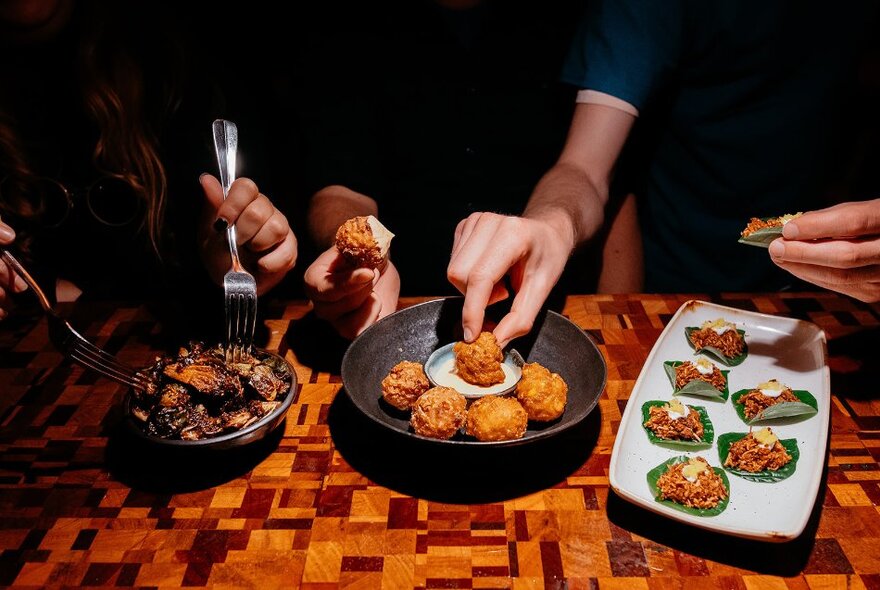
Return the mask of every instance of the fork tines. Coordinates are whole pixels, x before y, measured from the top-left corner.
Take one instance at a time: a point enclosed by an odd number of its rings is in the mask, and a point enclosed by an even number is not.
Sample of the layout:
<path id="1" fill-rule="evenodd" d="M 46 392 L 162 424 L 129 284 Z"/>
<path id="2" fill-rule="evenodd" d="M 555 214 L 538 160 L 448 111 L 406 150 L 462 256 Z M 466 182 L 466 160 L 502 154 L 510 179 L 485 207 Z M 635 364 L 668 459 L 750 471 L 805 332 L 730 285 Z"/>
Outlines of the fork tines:
<path id="1" fill-rule="evenodd" d="M 240 362 L 242 355 L 251 351 L 256 320 L 256 307 L 255 284 L 253 291 L 240 292 L 227 289 L 226 297 L 227 337 L 226 356 L 227 362 Z"/>
<path id="2" fill-rule="evenodd" d="M 133 368 L 123 364 L 110 354 L 94 345 L 77 332 L 69 323 L 59 317 L 50 315 L 49 320 L 50 324 L 49 329 L 50 337 L 54 344 L 70 358 L 85 367 L 132 388 L 141 389 L 145 387 L 144 378 Z"/>

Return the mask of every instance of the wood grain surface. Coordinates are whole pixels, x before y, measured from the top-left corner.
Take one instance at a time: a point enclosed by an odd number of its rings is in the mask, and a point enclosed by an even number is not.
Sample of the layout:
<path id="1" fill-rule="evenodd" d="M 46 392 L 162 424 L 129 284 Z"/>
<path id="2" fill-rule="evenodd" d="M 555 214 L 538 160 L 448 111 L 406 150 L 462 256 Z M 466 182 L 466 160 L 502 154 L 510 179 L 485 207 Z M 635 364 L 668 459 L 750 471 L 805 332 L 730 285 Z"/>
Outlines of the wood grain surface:
<path id="1" fill-rule="evenodd" d="M 342 391 L 337 369 L 345 344 L 328 335 L 303 302 L 275 302 L 262 306 L 260 342 L 293 362 L 301 385 L 286 420 L 269 438 L 245 448 L 213 453 L 171 452 L 140 444 L 122 429 L 122 387 L 70 364 L 49 344 L 45 321 L 37 315 L 0 323 L 0 585 L 27 588 L 93 587 L 362 588 L 749 589 L 880 589 L 880 389 L 874 376 L 880 369 L 880 308 L 829 293 L 695 296 L 726 305 L 813 321 L 827 332 L 832 374 L 832 426 L 826 478 L 805 534 L 790 544 L 766 544 L 704 532 L 633 507 L 609 491 L 607 475 L 610 453 L 623 408 L 650 349 L 678 306 L 693 295 L 570 296 L 561 311 L 596 340 L 608 363 L 608 382 L 597 409 L 578 427 L 554 439 L 519 448 L 477 452 L 426 446 L 385 430 L 361 416 Z M 64 311 L 83 334 L 132 365 L 146 365 L 173 342 L 151 305 L 89 304 L 69 305 Z"/>

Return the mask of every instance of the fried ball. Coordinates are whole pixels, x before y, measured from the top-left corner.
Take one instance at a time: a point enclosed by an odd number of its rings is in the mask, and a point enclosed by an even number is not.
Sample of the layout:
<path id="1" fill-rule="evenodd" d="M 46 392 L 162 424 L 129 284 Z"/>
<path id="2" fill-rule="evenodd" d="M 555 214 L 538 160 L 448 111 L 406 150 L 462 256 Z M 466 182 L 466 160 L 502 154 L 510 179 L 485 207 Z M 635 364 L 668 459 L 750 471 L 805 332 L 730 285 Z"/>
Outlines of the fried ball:
<path id="1" fill-rule="evenodd" d="M 526 412 L 518 401 L 512 397 L 485 396 L 474 402 L 468 410 L 466 424 L 466 433 L 476 438 L 480 441 L 502 441 L 522 438 L 527 428 L 528 416 Z"/>
<path id="2" fill-rule="evenodd" d="M 501 349 L 498 344 L 495 335 L 489 332 L 482 332 L 474 342 L 470 343 L 462 341 L 454 343 L 453 349 L 455 356 L 455 365 L 458 375 L 466 382 L 480 386 L 490 386 L 503 382 L 505 378 L 501 365 L 504 357 Z"/>
<path id="3" fill-rule="evenodd" d="M 516 390 L 517 398 L 528 414 L 529 419 L 535 421 L 552 421 L 563 414 L 567 400 L 567 385 L 559 374 L 553 373 L 538 363 L 526 363 L 522 369 L 522 377 L 517 386 Z"/>
<path id="4" fill-rule="evenodd" d="M 413 405 L 410 423 L 414 431 L 421 436 L 442 439 L 449 439 L 464 425 L 466 418 L 466 398 L 454 389 L 446 387 L 434 387 L 422 394 Z"/>
<path id="5" fill-rule="evenodd" d="M 421 363 L 408 361 L 402 361 L 393 367 L 389 373 L 382 381 L 382 395 L 387 403 L 401 410 L 409 410 L 417 399 L 431 387 Z"/>
<path id="6" fill-rule="evenodd" d="M 355 217 L 346 221 L 337 231 L 335 238 L 335 245 L 342 255 L 354 266 L 374 269 L 379 268 L 385 263 L 393 234 L 371 215 Z"/>

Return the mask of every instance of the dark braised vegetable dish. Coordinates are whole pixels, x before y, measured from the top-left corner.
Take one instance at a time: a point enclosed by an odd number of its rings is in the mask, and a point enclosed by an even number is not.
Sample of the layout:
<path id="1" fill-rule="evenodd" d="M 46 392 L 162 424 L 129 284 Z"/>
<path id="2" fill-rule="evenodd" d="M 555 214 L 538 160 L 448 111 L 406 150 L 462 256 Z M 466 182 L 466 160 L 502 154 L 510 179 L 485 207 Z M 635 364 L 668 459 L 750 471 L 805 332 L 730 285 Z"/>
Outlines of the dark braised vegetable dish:
<path id="1" fill-rule="evenodd" d="M 144 391 L 136 391 L 132 393 L 131 413 L 135 420 L 148 435 L 168 439 L 197 440 L 213 437 L 246 427 L 275 410 L 290 390 L 292 379 L 289 367 L 284 361 L 273 355 L 259 351 L 245 355 L 240 363 L 226 363 L 222 346 L 208 348 L 204 343 L 194 342 L 187 348 L 181 348 L 175 357 L 166 356 L 157 359 L 155 363 L 140 372 L 149 382 Z"/>

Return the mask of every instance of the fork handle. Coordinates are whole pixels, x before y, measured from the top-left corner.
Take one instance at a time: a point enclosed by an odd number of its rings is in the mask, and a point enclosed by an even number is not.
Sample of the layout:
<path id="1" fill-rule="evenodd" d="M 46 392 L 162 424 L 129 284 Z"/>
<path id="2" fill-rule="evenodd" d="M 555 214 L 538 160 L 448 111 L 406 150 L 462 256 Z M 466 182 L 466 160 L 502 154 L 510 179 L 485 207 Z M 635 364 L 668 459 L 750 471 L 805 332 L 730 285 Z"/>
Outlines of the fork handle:
<path id="1" fill-rule="evenodd" d="M 41 306 L 48 313 L 54 313 L 50 302 L 47 296 L 27 270 L 21 264 L 7 249 L 0 248 L 0 257 L 26 282 L 38 299 Z"/>
<path id="2" fill-rule="evenodd" d="M 213 135 L 215 150 L 217 156 L 220 176 L 224 199 L 226 199 L 230 188 L 235 179 L 238 141 L 237 127 L 232 121 L 218 119 L 213 122 Z M 237 245 L 237 234 L 235 224 L 227 226 L 226 234 L 230 252 L 232 267 L 235 271 L 244 270 L 239 259 Z"/>

